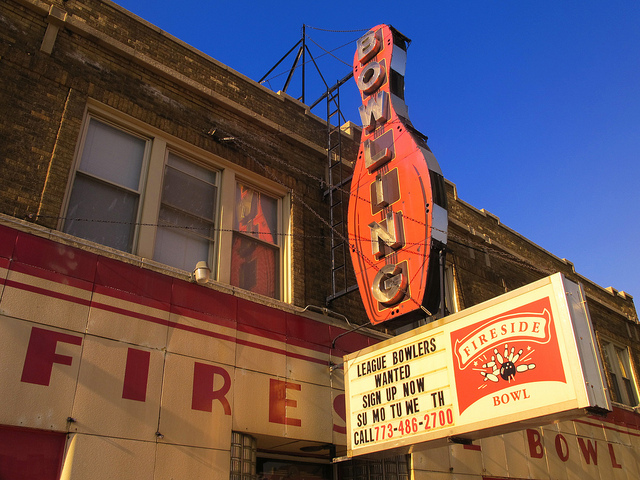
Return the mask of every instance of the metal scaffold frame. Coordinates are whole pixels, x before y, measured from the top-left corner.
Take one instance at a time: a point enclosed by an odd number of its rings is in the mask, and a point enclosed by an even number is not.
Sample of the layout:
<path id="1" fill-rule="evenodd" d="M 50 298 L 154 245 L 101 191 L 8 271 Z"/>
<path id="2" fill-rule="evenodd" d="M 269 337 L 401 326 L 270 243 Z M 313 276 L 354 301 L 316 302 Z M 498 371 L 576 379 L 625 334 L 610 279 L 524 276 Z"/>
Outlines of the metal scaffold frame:
<path id="1" fill-rule="evenodd" d="M 348 265 L 349 247 L 346 218 L 349 198 L 349 186 L 352 176 L 343 161 L 342 140 L 342 131 L 341 126 L 346 120 L 340 109 L 340 87 L 354 76 L 352 71 L 340 80 L 334 86 L 329 87 L 306 43 L 306 25 L 302 27 L 302 38 L 259 80 L 260 84 L 288 57 L 297 49 L 294 60 L 283 87 L 283 92 L 287 92 L 295 70 L 300 66 L 302 79 L 301 96 L 297 99 L 305 104 L 306 60 L 307 55 L 315 67 L 327 91 L 309 106 L 310 111 L 326 99 L 327 153 L 327 188 L 323 193 L 329 204 L 331 235 L 331 294 L 327 296 L 325 302 L 327 306 L 334 300 L 358 289 L 357 284 L 349 285 Z"/>

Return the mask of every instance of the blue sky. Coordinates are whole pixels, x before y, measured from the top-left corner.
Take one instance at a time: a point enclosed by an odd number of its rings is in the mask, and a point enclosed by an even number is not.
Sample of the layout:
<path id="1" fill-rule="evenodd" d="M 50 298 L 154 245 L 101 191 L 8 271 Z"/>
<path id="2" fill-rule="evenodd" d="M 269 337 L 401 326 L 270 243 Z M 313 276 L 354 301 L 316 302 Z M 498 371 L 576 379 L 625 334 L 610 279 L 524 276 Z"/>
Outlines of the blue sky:
<path id="1" fill-rule="evenodd" d="M 445 176 L 457 186 L 459 198 L 479 209 L 486 209 L 511 228 L 560 258 L 572 261 L 577 272 L 604 287 L 612 286 L 640 298 L 640 2 L 633 0 L 532 1 L 528 0 L 424 1 L 401 2 L 365 1 L 255 1 L 213 2 L 209 0 L 155 1 L 117 0 L 120 5 L 253 80 L 259 80 L 301 38 L 303 25 L 307 25 L 307 43 L 329 86 L 349 73 L 357 38 L 377 24 L 389 23 L 412 40 L 407 57 L 405 99 L 413 125 L 427 136 Z M 359 94 L 352 79 L 341 91 L 341 106 L 346 118 L 358 122 Z M 311 103 L 325 91 L 321 82 L 310 64 L 307 69 L 306 103 Z M 268 87 L 281 90 L 294 57 L 289 57 L 271 76 Z M 295 75 L 287 92 L 294 97 L 301 96 L 301 78 Z M 323 117 L 321 107 L 313 112 Z"/>

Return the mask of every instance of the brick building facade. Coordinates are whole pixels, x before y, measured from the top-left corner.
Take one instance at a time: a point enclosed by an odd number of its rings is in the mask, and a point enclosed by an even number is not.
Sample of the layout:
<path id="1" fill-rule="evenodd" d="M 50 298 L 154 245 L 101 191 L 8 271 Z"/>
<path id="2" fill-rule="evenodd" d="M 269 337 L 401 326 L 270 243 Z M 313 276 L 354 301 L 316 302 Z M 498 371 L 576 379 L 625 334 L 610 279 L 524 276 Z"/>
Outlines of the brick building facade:
<path id="1" fill-rule="evenodd" d="M 608 419 L 590 418 L 490 438 L 473 445 L 456 445 L 379 464 L 351 461 L 332 468 L 329 460 L 346 448 L 340 372 L 327 369 L 342 356 L 395 333 L 382 328 L 346 333 L 367 322 L 357 291 L 331 301 L 331 226 L 327 196 L 327 124 L 294 98 L 268 90 L 109 1 L 87 0 L 52 1 L 8 0 L 0 4 L 0 183 L 1 360 L 0 475 L 29 470 L 32 478 L 130 478 L 241 478 L 248 478 L 274 468 L 302 471 L 316 478 L 414 477 L 433 478 L 637 478 L 640 467 L 640 418 L 636 415 L 640 336 L 636 308 L 629 294 L 600 286 L 579 275 L 569 261 L 554 256 L 499 222 L 497 217 L 460 200 L 454 184 L 448 183 L 447 311 L 459 311 L 557 272 L 583 285 L 616 408 Z M 348 170 L 357 154 L 360 130 L 351 124 L 343 129 L 343 162 Z M 200 285 L 189 277 L 199 260 L 207 262 L 211 279 Z"/>

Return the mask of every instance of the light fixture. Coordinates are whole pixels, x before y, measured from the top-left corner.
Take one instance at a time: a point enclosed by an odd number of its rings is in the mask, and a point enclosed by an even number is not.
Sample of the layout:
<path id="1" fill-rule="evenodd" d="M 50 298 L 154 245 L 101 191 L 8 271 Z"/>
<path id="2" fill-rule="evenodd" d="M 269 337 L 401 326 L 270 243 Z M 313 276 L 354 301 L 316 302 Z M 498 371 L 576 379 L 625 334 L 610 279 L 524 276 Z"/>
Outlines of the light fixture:
<path id="1" fill-rule="evenodd" d="M 207 132 L 207 134 L 213 138 L 215 140 L 219 142 L 225 142 L 235 140 L 235 137 L 232 136 L 215 127 L 211 127 Z"/>
<path id="2" fill-rule="evenodd" d="M 191 281 L 195 281 L 199 284 L 206 284 L 209 280 L 211 271 L 208 266 L 206 261 L 199 261 L 196 265 L 194 270 L 190 277 Z"/>

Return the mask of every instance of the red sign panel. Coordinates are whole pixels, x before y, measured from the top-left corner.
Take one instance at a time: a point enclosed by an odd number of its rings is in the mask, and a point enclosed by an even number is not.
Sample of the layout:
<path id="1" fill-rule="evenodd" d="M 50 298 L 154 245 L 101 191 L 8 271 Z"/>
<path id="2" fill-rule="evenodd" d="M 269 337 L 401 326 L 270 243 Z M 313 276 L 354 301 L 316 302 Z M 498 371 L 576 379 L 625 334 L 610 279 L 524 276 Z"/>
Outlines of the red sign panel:
<path id="1" fill-rule="evenodd" d="M 387 25 L 379 25 L 359 39 L 354 61 L 354 73 L 362 98 L 360 113 L 363 126 L 362 138 L 352 182 L 348 217 L 349 234 L 352 246 L 352 258 L 362 298 L 369 318 L 374 325 L 384 322 L 396 326 L 436 312 L 440 296 L 439 264 L 447 236 L 446 196 L 443 178 L 437 162 L 426 143 L 426 137 L 415 130 L 407 116 L 407 108 L 404 102 L 404 72 L 407 38 Z"/>
<path id="2" fill-rule="evenodd" d="M 499 402 L 501 398 L 497 393 L 520 385 L 544 381 L 555 381 L 566 383 L 564 370 L 558 344 L 552 312 L 548 296 L 537 301 L 477 324 L 451 332 L 451 341 L 454 357 L 454 372 L 456 381 L 459 412 L 463 412 L 471 405 L 482 398 L 490 395 Z"/>

